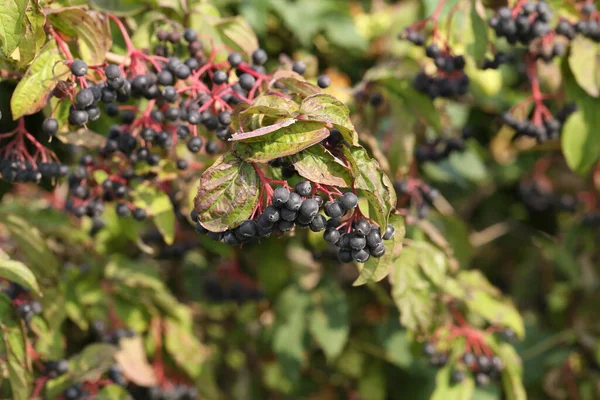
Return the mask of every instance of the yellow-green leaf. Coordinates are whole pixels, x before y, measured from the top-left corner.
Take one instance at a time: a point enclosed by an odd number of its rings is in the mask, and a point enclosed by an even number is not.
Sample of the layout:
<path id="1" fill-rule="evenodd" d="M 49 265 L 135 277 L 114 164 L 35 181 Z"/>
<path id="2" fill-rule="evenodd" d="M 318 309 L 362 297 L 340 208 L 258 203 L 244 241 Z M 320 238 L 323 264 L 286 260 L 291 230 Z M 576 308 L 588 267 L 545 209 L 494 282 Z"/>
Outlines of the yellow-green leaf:
<path id="1" fill-rule="evenodd" d="M 47 43 L 40 52 L 16 87 L 11 99 L 11 108 L 14 120 L 24 115 L 32 114 L 43 108 L 46 103 L 48 96 L 57 84 L 59 79 L 65 76 L 68 71 L 67 66 L 63 63 L 64 59 L 57 47 L 56 42 L 53 40 Z"/>

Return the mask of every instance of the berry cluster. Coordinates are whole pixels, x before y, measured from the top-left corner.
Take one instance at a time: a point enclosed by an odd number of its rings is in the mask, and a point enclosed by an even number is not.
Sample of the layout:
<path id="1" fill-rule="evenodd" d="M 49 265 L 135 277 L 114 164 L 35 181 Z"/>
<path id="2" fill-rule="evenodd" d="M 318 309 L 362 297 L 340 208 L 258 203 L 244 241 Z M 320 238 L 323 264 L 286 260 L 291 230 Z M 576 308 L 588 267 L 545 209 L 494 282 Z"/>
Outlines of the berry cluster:
<path id="1" fill-rule="evenodd" d="M 338 257 L 339 261 L 343 263 L 348 263 L 354 261 L 361 263 L 365 262 L 371 257 L 379 258 L 385 254 L 386 250 L 383 240 L 391 240 L 395 234 L 395 230 L 390 224 L 382 234 L 380 227 L 369 223 L 366 219 L 359 219 L 348 225 L 349 229 L 344 230 L 335 227 L 338 221 L 336 217 L 332 217 L 328 223 L 329 226 L 324 233 L 324 238 L 326 242 L 339 248 Z M 337 213 L 338 206 L 331 202 L 330 209 Z"/>
<path id="2" fill-rule="evenodd" d="M 494 54 L 493 58 L 486 57 L 483 62 L 481 67 L 483 70 L 490 69 L 498 69 L 502 65 L 511 61 L 512 61 L 512 57 L 503 52 L 499 51 Z"/>
<path id="3" fill-rule="evenodd" d="M 552 210 L 558 210 L 572 213 L 576 211 L 578 204 L 577 198 L 568 194 L 556 195 L 550 188 L 539 183 L 535 180 L 523 180 L 519 186 L 519 195 L 528 208 L 534 211 L 540 212 Z"/>
<path id="4" fill-rule="evenodd" d="M 457 384 L 463 381 L 469 373 L 472 374 L 478 386 L 485 386 L 495 379 L 499 379 L 504 368 L 504 364 L 501 358 L 494 354 L 488 345 L 482 331 L 469 326 L 461 319 L 459 325 L 451 325 L 447 327 L 441 327 L 435 332 L 432 340 L 424 344 L 423 351 L 424 355 L 428 358 L 431 365 L 437 368 L 444 367 L 449 361 L 449 343 L 446 339 L 453 340 L 457 338 L 464 340 L 465 346 L 461 356 L 454 362 L 451 383 Z M 491 328 L 493 332 L 500 333 L 500 338 L 508 342 L 513 342 L 516 338 L 515 332 L 509 328 L 499 330 Z M 449 329 L 449 336 L 445 336 L 442 331 Z"/>
<path id="5" fill-rule="evenodd" d="M 50 162 L 36 163 L 35 165 L 31 163 L 24 163 L 20 161 L 2 159 L 0 162 L 0 170 L 3 179 L 9 182 L 32 183 L 40 183 L 43 178 L 48 179 L 55 179 L 65 177 L 68 173 L 68 167 L 59 163 Z"/>
<path id="6" fill-rule="evenodd" d="M 109 201 L 117 201 L 116 206 L 116 212 L 118 216 L 125 217 L 131 215 L 138 221 L 146 219 L 146 210 L 133 206 L 131 202 L 127 200 L 130 193 L 129 185 L 132 183 L 133 179 L 137 177 L 131 169 L 122 172 L 118 175 L 113 173 L 101 182 L 96 182 L 88 171 L 93 171 L 97 169 L 102 169 L 95 161 L 91 155 L 87 154 L 80 158 L 79 165 L 75 167 L 69 175 L 68 182 L 70 191 L 67 203 L 67 210 L 71 211 L 75 217 L 81 218 L 86 215 L 93 218 L 98 219 L 102 214 L 105 208 L 104 202 Z"/>
<path id="7" fill-rule="evenodd" d="M 547 63 L 551 63 L 554 57 L 564 57 L 567 53 L 567 46 L 563 43 L 559 42 L 555 42 L 550 44 L 541 43 L 537 46 L 531 52 L 535 60 L 541 60 Z"/>
<path id="8" fill-rule="evenodd" d="M 79 382 L 64 390 L 63 395 L 64 400 L 77 400 L 89 398 L 92 394 L 90 392 L 84 389 L 83 383 Z"/>
<path id="9" fill-rule="evenodd" d="M 244 280 L 231 280 L 230 278 L 228 283 L 218 277 L 212 276 L 205 277 L 203 284 L 204 295 L 211 301 L 216 302 L 226 302 L 231 301 L 239 303 L 244 303 L 250 301 L 261 301 L 264 297 L 264 292 L 259 288 L 250 284 Z"/>
<path id="10" fill-rule="evenodd" d="M 527 45 L 535 39 L 546 35 L 552 31 L 549 23 L 552 19 L 552 12 L 547 4 L 543 2 L 533 2 L 529 1 L 524 3 L 519 2 L 513 9 L 506 7 L 501 8 L 496 15 L 489 20 L 490 27 L 493 28 L 497 36 L 505 38 L 511 44 L 521 43 Z"/>
<path id="11" fill-rule="evenodd" d="M 59 359 L 61 360 L 56 360 L 48 361 L 44 363 L 44 375 L 49 378 L 53 379 L 66 373 L 69 371 L 69 365 L 68 361 L 64 359 Z"/>
<path id="12" fill-rule="evenodd" d="M 483 354 L 477 356 L 471 352 L 465 352 L 454 367 L 451 377 L 451 381 L 456 384 L 462 382 L 466 377 L 468 372 L 474 374 L 475 381 L 478 386 L 485 386 L 489 384 L 492 379 L 498 379 L 504 366 L 502 361 L 498 356 L 494 355 L 490 356 Z M 431 365 L 437 368 L 440 368 L 446 365 L 448 361 L 448 354 L 437 349 L 435 343 L 429 342 L 424 345 L 424 353 L 429 359 Z"/>
<path id="13" fill-rule="evenodd" d="M 560 33 L 557 26 L 557 33 L 565 36 L 571 39 L 574 35 L 573 31 L 574 31 L 595 42 L 600 42 L 600 15 L 596 9 L 596 5 L 592 2 L 588 2 L 584 3 L 580 10 L 584 18 L 569 28 L 567 21 L 561 21 L 562 27 Z"/>
<path id="14" fill-rule="evenodd" d="M 42 307 L 40 302 L 36 301 L 30 301 L 26 302 L 21 302 L 16 305 L 16 310 L 17 314 L 25 323 L 29 323 L 33 318 L 36 315 L 40 314 L 42 311 Z"/>
<path id="15" fill-rule="evenodd" d="M 192 386 L 181 384 L 163 388 L 156 386 L 148 388 L 149 387 L 135 387 L 130 390 L 130 393 L 134 400 L 197 400 L 199 396 L 197 389 Z"/>
<path id="16" fill-rule="evenodd" d="M 436 75 L 431 76 L 422 71 L 416 76 L 413 82 L 414 88 L 421 92 L 426 94 L 432 98 L 441 97 L 450 98 L 465 95 L 468 90 L 470 81 L 468 77 L 464 72 L 465 62 L 465 58 L 461 55 L 453 56 L 448 49 L 442 50 L 435 43 L 427 46 L 425 50 L 427 57 L 432 58 L 437 69 Z"/>
<path id="17" fill-rule="evenodd" d="M 419 219 L 423 219 L 427 217 L 435 201 L 439 195 L 439 191 L 426 183 L 418 179 L 409 178 L 404 180 L 399 180 L 394 183 L 394 188 L 396 192 L 398 200 L 398 205 L 403 212 L 408 213 L 411 208 L 416 208 L 416 214 Z"/>
<path id="18" fill-rule="evenodd" d="M 419 163 L 426 162 L 438 162 L 448 157 L 452 152 L 459 151 L 463 151 L 465 148 L 465 142 L 463 138 L 437 137 L 432 139 L 428 139 L 425 144 L 415 149 L 415 158 Z"/>
<path id="19" fill-rule="evenodd" d="M 534 138 L 540 143 L 549 140 L 553 140 L 559 138 L 563 126 L 567 118 L 576 111 L 576 105 L 573 103 L 569 103 L 559 110 L 554 118 L 545 106 L 535 107 L 533 116 L 531 120 L 522 120 L 518 119 L 508 112 L 502 115 L 503 123 L 507 125 L 516 131 L 515 139 L 524 136 Z"/>
<path id="20" fill-rule="evenodd" d="M 210 232 L 199 222 L 195 211 L 191 212 L 190 217 L 196 224 L 196 229 L 203 234 L 207 234 L 214 240 L 221 241 L 230 245 L 240 245 L 259 238 L 269 237 L 272 233 L 279 235 L 291 231 L 295 226 L 302 228 L 309 228 L 314 232 L 324 231 L 324 238 L 327 243 L 339 246 L 339 259 L 343 262 L 365 262 L 371 257 L 381 257 L 385 252 L 385 247 L 382 242 L 382 238 L 386 240 L 391 238 L 394 232 L 392 227 L 388 226 L 385 233 L 381 234 L 379 227 L 372 225 L 365 219 L 360 218 L 360 212 L 353 212 L 357 208 L 358 198 L 353 192 L 339 193 L 339 199 L 334 200 L 331 193 L 327 191 L 331 201 L 324 202 L 322 197 L 315 194 L 318 188 L 324 190 L 319 184 L 315 188 L 309 181 L 299 181 L 293 191 L 284 186 L 276 188 L 270 196 L 271 203 L 260 213 L 256 213 L 255 217 L 242 222 L 238 227 L 222 232 Z M 342 220 L 351 211 L 353 216 Z"/>

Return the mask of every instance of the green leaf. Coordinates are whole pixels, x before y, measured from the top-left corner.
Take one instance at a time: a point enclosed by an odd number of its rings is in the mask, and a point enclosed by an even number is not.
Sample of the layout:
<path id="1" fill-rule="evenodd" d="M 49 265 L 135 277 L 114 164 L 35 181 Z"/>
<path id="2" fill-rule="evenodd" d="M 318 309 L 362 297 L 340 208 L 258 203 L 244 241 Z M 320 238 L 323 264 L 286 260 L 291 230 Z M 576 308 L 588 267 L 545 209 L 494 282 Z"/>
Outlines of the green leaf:
<path id="1" fill-rule="evenodd" d="M 3 360 L 3 364 L 8 374 L 12 395 L 11 399 L 18 400 L 25 400 L 29 399 L 30 390 L 32 386 L 33 377 L 31 371 L 31 367 L 26 350 L 26 336 L 22 328 L 21 322 L 15 314 L 11 301 L 3 292 L 0 296 L 0 355 Z"/>
<path id="2" fill-rule="evenodd" d="M 202 371 L 202 367 L 207 355 L 207 350 L 203 344 L 197 340 L 193 333 L 187 330 L 177 321 L 167 319 L 165 322 L 165 347 L 170 356 L 180 368 L 186 372 L 190 378 L 197 379 Z"/>
<path id="3" fill-rule="evenodd" d="M 16 283 L 34 292 L 37 296 L 41 297 L 42 295 L 35 276 L 25 264 L 15 260 L 4 260 L 0 259 L 0 278 L 4 278 Z"/>
<path id="4" fill-rule="evenodd" d="M 61 77 L 68 72 L 68 67 L 64 64 L 64 60 L 62 55 L 58 49 L 54 40 L 46 44 L 30 66 L 23 77 L 19 82 L 13 93 L 11 100 L 11 108 L 14 121 L 24 115 L 30 115 L 42 109 L 46 103 L 48 96 L 54 88 Z"/>
<path id="5" fill-rule="evenodd" d="M 301 367 L 305 364 L 305 358 L 307 327 L 307 315 L 311 302 L 309 294 L 296 285 L 292 285 L 285 289 L 280 295 L 277 300 L 276 309 L 276 316 L 273 337 L 273 342 L 272 346 L 287 377 L 294 381 L 299 380 Z"/>
<path id="6" fill-rule="evenodd" d="M 48 248 L 38 229 L 32 227 L 30 223 L 15 215 L 6 215 L 3 216 L 3 223 L 11 234 L 13 239 L 17 242 L 23 255 L 27 261 L 27 263 L 33 274 L 43 286 L 45 280 L 54 280 L 58 274 L 59 266 L 58 260 Z"/>
<path id="7" fill-rule="evenodd" d="M 420 260 L 420 250 L 412 246 L 404 248 L 399 257 L 393 265 L 390 275 L 390 282 L 392 286 L 391 294 L 394 301 L 400 312 L 400 321 L 402 325 L 411 330 L 423 331 L 427 331 L 432 327 L 436 311 L 436 299 L 434 287 L 422 272 L 419 266 Z"/>
<path id="8" fill-rule="evenodd" d="M 278 71 L 274 73 L 270 86 L 276 89 L 303 99 L 309 96 L 321 93 L 321 88 L 309 83 L 300 75 L 290 71 Z"/>
<path id="9" fill-rule="evenodd" d="M 596 161 L 600 155 L 600 138 L 595 128 L 595 125 L 591 125 L 587 120 L 583 110 L 579 110 L 570 116 L 564 125 L 562 135 L 562 150 L 568 165 L 573 170 L 582 174 L 586 173 L 589 169 Z M 600 101 L 595 102 L 600 106 Z"/>
<path id="10" fill-rule="evenodd" d="M 62 341 L 63 339 L 61 329 L 51 329 L 42 316 L 35 316 L 30 323 L 31 330 L 35 335 L 36 338 L 35 343 L 35 349 L 42 358 L 50 360 L 64 358 L 64 353 L 62 347 Z"/>
<path id="11" fill-rule="evenodd" d="M 133 195 L 139 202 L 140 206 L 148 210 L 152 218 L 155 225 L 163 237 L 167 244 L 172 244 L 174 240 L 176 219 L 172 203 L 167 193 L 162 191 L 155 187 L 148 184 L 141 184 L 135 188 Z"/>
<path id="12" fill-rule="evenodd" d="M 112 37 L 109 24 L 109 19 L 104 15 L 93 11 L 89 11 L 81 7 L 65 7 L 67 8 L 49 9 L 48 18 L 55 29 L 70 37 L 76 38 L 80 57 L 90 65 L 95 65 L 102 64 L 105 60 L 106 53 L 110 48 L 112 44 Z"/>
<path id="13" fill-rule="evenodd" d="M 385 369 L 383 366 L 382 362 L 373 362 L 365 372 L 365 374 L 361 375 L 359 380 L 358 389 L 361 398 L 373 400 L 386 400 L 386 378 Z"/>
<path id="14" fill-rule="evenodd" d="M 470 18 L 471 22 L 471 28 L 473 32 L 473 42 L 469 47 L 470 54 L 476 61 L 478 63 L 482 62 L 485 56 L 488 46 L 488 29 L 487 24 L 481 14 L 480 11 L 484 12 L 483 5 L 481 4 L 481 0 L 471 0 Z"/>
<path id="15" fill-rule="evenodd" d="M 209 230 L 218 232 L 235 227 L 250 216 L 259 198 L 259 177 L 252 164 L 241 160 L 229 152 L 222 156 L 208 169 L 203 173 L 194 202 L 199 221 Z"/>
<path id="16" fill-rule="evenodd" d="M 162 13 L 158 11 L 151 11 L 144 13 L 139 25 L 136 30 L 132 33 L 131 39 L 134 45 L 138 48 L 147 49 L 151 47 L 152 39 L 155 32 L 156 26 L 159 22 L 167 20 L 167 17 Z"/>
<path id="17" fill-rule="evenodd" d="M 335 156 L 321 145 L 314 145 L 292 156 L 291 159 L 298 174 L 303 177 L 317 183 L 339 187 L 351 187 L 353 179 L 347 167 Z"/>
<path id="18" fill-rule="evenodd" d="M 449 363 L 439 370 L 436 376 L 436 381 L 435 390 L 431 397 L 431 400 L 472 400 L 475 387 L 474 380 L 472 374 L 467 373 L 465 379 L 459 383 L 452 383 L 451 378 L 452 372 L 455 367 L 454 363 Z"/>
<path id="19" fill-rule="evenodd" d="M 331 361 L 339 356 L 343 349 L 348 339 L 349 333 L 349 313 L 347 301 L 345 294 L 335 282 L 330 280 L 324 280 L 320 284 L 317 290 L 313 293 L 314 305 L 309 318 L 309 329 L 313 337 L 323 350 L 328 360 Z"/>
<path id="20" fill-rule="evenodd" d="M 407 79 L 389 78 L 385 78 L 374 81 L 377 85 L 382 87 L 391 94 L 401 99 L 404 106 L 419 119 L 423 120 L 437 132 L 442 130 L 440 114 L 436 109 L 432 100 L 428 96 L 417 91 L 412 86 L 411 81 Z"/>
<path id="21" fill-rule="evenodd" d="M 384 350 L 384 359 L 389 362 L 403 369 L 407 368 L 415 361 L 411 349 L 411 336 L 407 330 L 401 327 L 398 319 L 393 315 L 377 324 L 376 329 L 376 335 L 373 339 L 374 345 Z"/>
<path id="22" fill-rule="evenodd" d="M 357 264 L 359 269 L 359 276 L 353 284 L 353 286 L 357 286 L 362 285 L 368 282 L 377 282 L 383 279 L 389 274 L 391 266 L 399 257 L 403 247 L 403 242 L 405 235 L 405 225 L 403 216 L 394 214 L 390 216 L 388 223 L 395 228 L 395 234 L 392 240 L 385 242 L 386 252 L 383 257 L 377 258 L 371 257 L 365 264 Z"/>
<path id="23" fill-rule="evenodd" d="M 568 165 L 573 170 L 581 174 L 586 173 L 593 164 L 600 156 L 600 137 L 595 130 L 595 127 L 600 126 L 600 115 L 597 111 L 600 107 L 600 99 L 592 97 L 581 88 L 577 83 L 570 68 L 566 68 L 566 63 L 563 63 L 563 69 L 566 88 L 568 98 L 572 99 L 577 103 L 578 111 L 569 117 L 563 127 L 562 138 L 562 150 Z"/>
<path id="24" fill-rule="evenodd" d="M 497 344 L 492 341 L 489 344 L 492 350 L 502 361 L 504 365 L 502 372 L 502 382 L 505 396 L 507 400 L 527 400 L 527 394 L 523 385 L 522 374 L 523 374 L 521 360 L 513 347 L 506 343 L 501 343 Z"/>
<path id="25" fill-rule="evenodd" d="M 343 145 L 343 152 L 352 169 L 355 178 L 354 187 L 360 191 L 368 200 L 370 204 L 375 210 L 375 215 L 371 216 L 378 224 L 381 228 L 387 227 L 389 214 L 396 206 L 396 194 L 390 179 L 382 172 L 378 162 L 374 159 L 370 157 L 366 150 L 362 147 L 358 146 L 349 147 Z"/>
<path id="26" fill-rule="evenodd" d="M 501 292 L 489 283 L 489 282 L 481 272 L 476 270 L 470 271 L 461 271 L 457 276 L 457 280 L 463 292 L 462 298 L 467 306 L 470 312 L 477 314 L 486 319 L 489 323 L 504 327 L 510 327 L 521 339 L 524 335 L 525 331 L 523 319 L 511 301 L 502 297 Z"/>
<path id="27" fill-rule="evenodd" d="M 348 107 L 331 95 L 320 93 L 308 97 L 304 99 L 300 107 L 300 112 L 304 119 L 329 123 L 334 125 L 335 128 L 338 129 L 348 143 L 352 145 L 358 145 L 358 136 L 350 119 L 350 113 Z"/>
<path id="28" fill-rule="evenodd" d="M 132 399 L 126 389 L 115 384 L 110 384 L 112 385 L 105 386 L 94 396 L 99 400 L 128 400 Z"/>
<path id="29" fill-rule="evenodd" d="M 0 9 L 0 49 L 5 57 L 9 58 L 17 47 L 23 38 L 23 26 L 22 22 L 25 16 L 25 11 L 29 0 L 10 0 L 3 3 Z"/>
<path id="30" fill-rule="evenodd" d="M 600 54 L 598 44 L 582 35 L 578 35 L 575 39 L 571 41 L 570 47 L 570 51 L 568 59 L 568 64 L 578 85 L 590 96 L 597 97 L 600 95 L 600 69 L 598 66 Z"/>
<path id="31" fill-rule="evenodd" d="M 292 155 L 313 145 L 321 141 L 329 136 L 329 130 L 324 127 L 322 123 L 309 121 L 299 121 L 294 124 L 280 129 L 267 135 L 261 136 L 264 140 L 259 142 L 245 143 L 237 143 L 234 150 L 243 160 L 261 163 L 265 163 L 276 158 Z"/>
<path id="32" fill-rule="evenodd" d="M 19 45 L 19 65 L 24 66 L 30 63 L 35 58 L 46 41 L 46 34 L 44 30 L 44 27 L 46 20 L 45 16 L 37 1 L 31 1 L 26 10 L 25 17 L 23 20 L 23 39 Z"/>
<path id="33" fill-rule="evenodd" d="M 214 26 L 219 34 L 223 43 L 234 51 L 244 54 L 249 57 L 258 47 L 258 40 L 252 29 L 243 17 L 237 16 L 238 17 L 225 18 L 218 21 Z"/>
<path id="34" fill-rule="evenodd" d="M 141 2 L 137 0 L 90 0 L 89 2 L 92 7 L 96 9 L 110 13 L 116 16 L 132 16 L 140 13 L 146 9 L 150 4 L 147 2 Z"/>
<path id="35" fill-rule="evenodd" d="M 60 395 L 66 388 L 76 383 L 88 380 L 95 381 L 99 379 L 114 363 L 114 356 L 117 351 L 117 347 L 109 344 L 102 344 L 92 344 L 88 346 L 80 353 L 69 359 L 69 371 L 65 374 L 55 379 L 49 380 L 46 385 L 46 395 L 49 399 L 53 399 Z"/>

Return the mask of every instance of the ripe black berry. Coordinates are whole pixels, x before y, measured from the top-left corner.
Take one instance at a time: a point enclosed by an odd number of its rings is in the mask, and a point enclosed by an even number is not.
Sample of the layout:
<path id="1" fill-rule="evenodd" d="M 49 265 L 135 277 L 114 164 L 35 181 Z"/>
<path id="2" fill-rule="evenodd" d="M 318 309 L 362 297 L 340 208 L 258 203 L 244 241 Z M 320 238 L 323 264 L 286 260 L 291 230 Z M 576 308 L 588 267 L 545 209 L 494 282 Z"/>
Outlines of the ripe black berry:
<path id="1" fill-rule="evenodd" d="M 226 72 L 221 70 L 217 70 L 213 75 L 212 80 L 215 84 L 222 84 L 228 81 L 228 76 Z"/>
<path id="2" fill-rule="evenodd" d="M 236 52 L 229 54 L 228 59 L 229 64 L 233 67 L 235 68 L 236 67 L 243 62 L 243 58 L 242 55 Z"/>
<path id="3" fill-rule="evenodd" d="M 58 130 L 59 126 L 58 122 L 56 119 L 52 118 L 47 118 L 43 121 L 42 126 L 42 132 L 50 136 L 54 135 Z"/>
<path id="4" fill-rule="evenodd" d="M 394 236 L 395 232 L 395 230 L 393 226 L 389 225 L 386 228 L 386 230 L 382 237 L 385 240 L 389 240 Z"/>
<path id="5" fill-rule="evenodd" d="M 332 218 L 337 218 L 342 217 L 345 213 L 345 212 L 341 204 L 337 201 L 330 201 L 326 203 L 325 203 L 324 207 L 325 213 L 328 216 Z"/>
<path id="6" fill-rule="evenodd" d="M 188 150 L 193 153 L 196 153 L 200 151 L 202 147 L 203 143 L 202 138 L 197 136 L 193 137 L 188 141 L 187 146 Z"/>
<path id="7" fill-rule="evenodd" d="M 354 193 L 350 192 L 346 192 L 339 200 L 339 201 L 343 207 L 347 210 L 351 210 L 355 208 L 358 204 L 358 198 Z"/>
<path id="8" fill-rule="evenodd" d="M 324 89 L 330 86 L 331 82 L 331 78 L 329 76 L 325 75 L 320 75 L 317 79 L 317 83 L 319 87 Z"/>
<path id="9" fill-rule="evenodd" d="M 245 73 L 239 77 L 239 84 L 243 89 L 248 90 L 252 89 L 256 81 L 256 80 L 252 75 Z"/>
<path id="10" fill-rule="evenodd" d="M 116 211 L 118 216 L 123 217 L 125 217 L 129 215 L 131 211 L 128 205 L 123 203 L 118 203 L 116 206 Z"/>
<path id="11" fill-rule="evenodd" d="M 289 198 L 285 205 L 286 208 L 292 211 L 298 211 L 300 208 L 303 202 L 301 196 L 294 192 L 289 193 Z"/>
<path id="12" fill-rule="evenodd" d="M 69 122 L 73 125 L 81 126 L 87 123 L 88 121 L 88 115 L 86 111 L 82 110 L 71 110 L 69 117 Z"/>
<path id="13" fill-rule="evenodd" d="M 304 62 L 300 61 L 297 61 L 293 63 L 292 70 L 297 73 L 301 75 L 302 75 L 305 73 L 306 69 L 306 65 Z"/>
<path id="14" fill-rule="evenodd" d="M 268 57 L 267 53 L 262 49 L 256 49 L 252 54 L 252 60 L 255 65 L 262 65 L 267 61 Z"/>
<path id="15" fill-rule="evenodd" d="M 179 170 L 186 170 L 188 167 L 188 163 L 186 160 L 180 159 L 181 160 L 177 160 L 176 165 Z"/>
<path id="16" fill-rule="evenodd" d="M 193 42 L 197 40 L 197 35 L 196 31 L 190 28 L 187 28 L 184 32 L 183 38 L 188 42 Z"/>
<path id="17" fill-rule="evenodd" d="M 135 208 L 133 211 L 133 216 L 137 221 L 141 221 L 145 219 L 146 217 L 146 212 L 144 209 L 140 208 Z"/>
<path id="18" fill-rule="evenodd" d="M 85 76 L 88 70 L 88 66 L 87 65 L 84 61 L 80 60 L 74 60 L 70 66 L 70 70 L 72 74 L 78 77 L 81 77 Z"/>
<path id="19" fill-rule="evenodd" d="M 272 198 L 272 202 L 274 206 L 279 207 L 283 206 L 290 198 L 290 193 L 288 189 L 284 187 L 279 187 L 274 190 Z"/>
<path id="20" fill-rule="evenodd" d="M 107 79 L 112 80 L 116 79 L 121 77 L 121 71 L 118 65 L 111 64 L 106 67 L 105 72 Z"/>
<path id="21" fill-rule="evenodd" d="M 301 181 L 296 184 L 295 189 L 296 193 L 300 195 L 305 197 L 310 195 L 312 191 L 312 186 L 310 182 L 306 181 Z"/>

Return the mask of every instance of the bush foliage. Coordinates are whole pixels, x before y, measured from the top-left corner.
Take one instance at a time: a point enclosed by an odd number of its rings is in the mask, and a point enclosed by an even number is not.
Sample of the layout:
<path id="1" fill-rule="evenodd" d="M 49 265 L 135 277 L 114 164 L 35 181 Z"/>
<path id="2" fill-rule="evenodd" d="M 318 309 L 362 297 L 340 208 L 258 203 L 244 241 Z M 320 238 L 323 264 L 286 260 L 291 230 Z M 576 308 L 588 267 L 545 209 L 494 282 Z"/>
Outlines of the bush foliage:
<path id="1" fill-rule="evenodd" d="M 467 400 L 472 399 L 592 399 L 600 397 L 597 302 L 600 168 L 599 70 L 600 15 L 594 2 L 445 0 L 368 1 L 216 0 L 105 1 L 12 0 L 0 12 L 0 399 L 143 399 L 310 398 Z"/>

